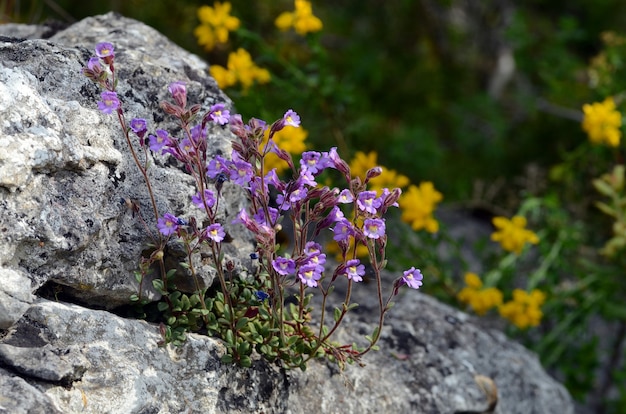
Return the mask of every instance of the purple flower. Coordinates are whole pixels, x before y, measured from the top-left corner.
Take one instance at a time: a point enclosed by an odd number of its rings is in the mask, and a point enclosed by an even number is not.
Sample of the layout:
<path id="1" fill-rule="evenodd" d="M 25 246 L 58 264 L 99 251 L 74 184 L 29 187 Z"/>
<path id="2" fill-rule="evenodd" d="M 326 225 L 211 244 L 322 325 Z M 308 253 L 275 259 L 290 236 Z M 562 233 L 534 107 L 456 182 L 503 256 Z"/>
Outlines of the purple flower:
<path id="1" fill-rule="evenodd" d="M 100 63 L 100 59 L 97 57 L 93 57 L 88 61 L 87 68 L 95 73 L 100 73 L 103 69 Z"/>
<path id="2" fill-rule="evenodd" d="M 228 123 L 230 116 L 230 112 L 224 109 L 226 105 L 219 103 L 212 106 L 209 111 L 209 116 L 212 121 L 220 125 L 224 125 Z"/>
<path id="3" fill-rule="evenodd" d="M 355 282 L 358 282 L 362 281 L 362 277 L 365 273 L 365 268 L 363 264 L 360 264 L 360 261 L 358 259 L 354 259 L 348 261 L 345 266 L 346 266 L 344 274 L 348 277 L 347 278 Z"/>
<path id="4" fill-rule="evenodd" d="M 215 242 L 220 242 L 224 239 L 225 235 L 225 232 L 221 224 L 217 223 L 215 223 L 210 225 L 206 228 L 204 233 L 206 237 L 214 241 Z"/>
<path id="5" fill-rule="evenodd" d="M 162 150 L 164 146 L 172 146 L 172 141 L 169 136 L 167 131 L 160 129 L 156 129 L 156 135 L 149 135 L 149 147 L 153 152 L 157 152 Z"/>
<path id="6" fill-rule="evenodd" d="M 169 213 L 165 213 L 163 217 L 159 218 L 157 223 L 157 227 L 161 234 L 165 236 L 169 236 L 177 232 L 178 227 L 179 219 L 175 216 Z"/>
<path id="7" fill-rule="evenodd" d="M 300 183 L 300 186 L 291 190 L 289 193 L 288 189 L 281 194 L 277 195 L 276 201 L 282 210 L 288 210 L 294 205 L 305 198 L 308 193 L 306 188 Z"/>
<path id="8" fill-rule="evenodd" d="M 363 233 L 368 237 L 373 239 L 377 239 L 385 235 L 385 223 L 384 219 L 373 218 L 369 218 L 364 220 Z"/>
<path id="9" fill-rule="evenodd" d="M 180 149 L 184 155 L 191 155 L 195 154 L 196 150 L 195 146 L 194 148 L 194 143 L 188 138 L 186 138 L 181 141 L 180 142 Z"/>
<path id="10" fill-rule="evenodd" d="M 97 57 L 103 59 L 108 65 L 112 61 L 115 55 L 114 52 L 114 47 L 111 43 L 107 42 L 102 42 L 97 44 L 95 48 L 95 52 Z"/>
<path id="11" fill-rule="evenodd" d="M 311 172 L 307 170 L 301 170 L 300 172 L 299 179 L 301 183 L 307 185 L 311 187 L 316 187 L 317 183 Z"/>
<path id="12" fill-rule="evenodd" d="M 265 175 L 264 180 L 266 184 L 270 184 L 274 186 L 277 190 L 282 191 L 284 190 L 285 186 L 285 184 L 279 179 L 277 174 L 276 172 L 276 168 L 274 168 L 271 170 Z"/>
<path id="13" fill-rule="evenodd" d="M 142 139 L 147 131 L 147 122 L 145 119 L 141 118 L 135 118 L 131 120 L 129 125 L 132 131 L 136 133 Z"/>
<path id="14" fill-rule="evenodd" d="M 295 127 L 299 127 L 300 125 L 300 118 L 298 114 L 294 111 L 290 109 L 284 114 L 283 118 L 285 125 L 287 125 Z"/>
<path id="15" fill-rule="evenodd" d="M 321 252 L 321 246 L 317 243 L 313 241 L 310 241 L 305 244 L 304 251 L 305 256 L 306 254 L 306 265 L 314 265 L 320 273 L 324 271 L 324 267 L 323 266 L 326 261 L 326 255 Z"/>
<path id="16" fill-rule="evenodd" d="M 230 161 L 218 155 L 210 161 L 207 166 L 207 176 L 213 179 L 219 174 L 224 173 L 228 173 L 228 166 Z"/>
<path id="17" fill-rule="evenodd" d="M 351 203 L 354 201 L 354 197 L 352 193 L 349 189 L 343 189 L 339 195 L 337 202 L 339 203 L 348 204 L 346 203 Z"/>
<path id="18" fill-rule="evenodd" d="M 111 114 L 111 112 L 118 109 L 120 105 L 120 102 L 115 92 L 107 91 L 101 92 L 101 99 L 103 100 L 98 102 L 98 106 L 99 110 L 106 114 Z"/>
<path id="19" fill-rule="evenodd" d="M 257 213 L 253 215 L 253 219 L 258 223 L 262 225 L 267 225 L 273 227 L 278 219 L 279 213 L 277 209 L 272 207 L 267 207 L 269 215 L 269 223 L 266 219 L 265 212 L 263 209 L 259 209 Z"/>
<path id="20" fill-rule="evenodd" d="M 185 83 L 181 81 L 171 82 L 168 88 L 169 91 L 177 105 L 182 108 L 185 108 L 187 101 L 187 93 Z"/>
<path id="21" fill-rule="evenodd" d="M 192 203 L 197 207 L 203 210 L 206 202 L 206 206 L 210 208 L 214 206 L 216 201 L 214 193 L 208 189 L 204 189 L 204 197 L 201 197 L 199 192 L 192 196 Z"/>
<path id="22" fill-rule="evenodd" d="M 319 173 L 330 166 L 331 162 L 329 158 L 316 151 L 307 151 L 302 153 L 302 157 L 300 161 L 301 166 L 303 171 L 307 171 L 314 175 Z"/>
<path id="23" fill-rule="evenodd" d="M 207 132 L 207 128 L 202 129 L 202 125 L 197 125 L 193 127 L 192 127 L 190 131 L 191 133 L 191 137 L 194 143 L 198 146 L 203 142 L 206 140 Z"/>
<path id="24" fill-rule="evenodd" d="M 313 264 L 307 265 L 301 266 L 298 272 L 298 276 L 302 283 L 306 284 L 306 286 L 311 287 L 317 287 L 317 281 L 321 279 L 321 274 L 317 266 Z"/>
<path id="25" fill-rule="evenodd" d="M 252 179 L 253 173 L 253 169 L 251 164 L 247 162 L 242 159 L 238 152 L 233 150 L 232 155 L 232 162 L 230 163 L 229 174 L 230 178 L 234 183 L 244 187 Z"/>
<path id="26" fill-rule="evenodd" d="M 296 265 L 294 260 L 278 256 L 275 260 L 272 261 L 272 266 L 277 273 L 284 276 L 294 274 L 296 269 Z"/>
<path id="27" fill-rule="evenodd" d="M 364 191 L 358 194 L 357 203 L 358 208 L 371 214 L 375 214 L 377 211 L 376 209 L 381 206 L 381 201 L 375 196 L 377 195 L 375 191 Z"/>
<path id="28" fill-rule="evenodd" d="M 410 287 L 410 288 L 417 289 L 422 285 L 423 276 L 420 270 L 415 268 L 416 267 L 412 267 L 404 272 L 403 273 L 402 281 Z"/>
<path id="29" fill-rule="evenodd" d="M 342 219 L 337 221 L 333 229 L 334 234 L 333 239 L 337 241 L 347 240 L 349 236 L 354 235 L 354 230 L 351 223 L 346 219 Z"/>

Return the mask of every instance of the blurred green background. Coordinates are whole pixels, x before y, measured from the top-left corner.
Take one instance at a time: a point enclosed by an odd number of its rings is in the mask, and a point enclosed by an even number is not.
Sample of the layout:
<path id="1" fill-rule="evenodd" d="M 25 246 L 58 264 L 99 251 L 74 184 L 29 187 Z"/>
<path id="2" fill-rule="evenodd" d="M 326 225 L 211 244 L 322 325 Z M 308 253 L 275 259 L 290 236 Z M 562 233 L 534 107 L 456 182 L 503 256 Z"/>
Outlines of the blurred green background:
<path id="1" fill-rule="evenodd" d="M 315 34 L 320 49 L 308 51 L 316 57 L 301 69 L 307 74 L 305 89 L 299 84 L 290 92 L 287 82 L 256 87 L 248 96 L 232 97 L 243 116 L 279 117 L 286 108 L 292 107 L 302 114 L 311 141 L 319 150 L 335 144 L 342 150 L 378 151 L 379 162 L 408 176 L 414 182 L 431 179 L 448 200 L 463 200 L 471 197 L 477 179 L 487 183 L 519 176 L 531 164 L 549 168 L 561 154 L 586 138 L 580 129 L 580 106 L 597 98 L 588 86 L 586 66 L 601 47 L 600 35 L 603 31 L 620 29 L 626 22 L 626 2 L 618 0 L 553 2 L 540 0 L 519 2 L 504 0 L 464 1 L 458 0 L 392 0 L 382 3 L 375 0 L 338 0 L 331 3 L 313 1 L 313 11 L 325 23 L 322 32 Z M 85 2 L 73 0 L 15 1 L 1 1 L 4 21 L 35 23 L 51 20 L 67 22 L 113 10 L 151 25 L 183 47 L 208 59 L 212 63 L 225 64 L 225 53 L 206 54 L 197 44 L 192 31 L 198 24 L 196 11 L 199 6 L 213 3 L 193 0 L 146 0 Z M 234 0 L 231 13 L 241 19 L 242 27 L 274 42 L 279 34 L 272 23 L 277 15 L 293 8 L 293 1 L 264 1 Z M 246 47 L 262 67 L 263 52 L 254 42 L 231 35 L 238 45 Z"/>

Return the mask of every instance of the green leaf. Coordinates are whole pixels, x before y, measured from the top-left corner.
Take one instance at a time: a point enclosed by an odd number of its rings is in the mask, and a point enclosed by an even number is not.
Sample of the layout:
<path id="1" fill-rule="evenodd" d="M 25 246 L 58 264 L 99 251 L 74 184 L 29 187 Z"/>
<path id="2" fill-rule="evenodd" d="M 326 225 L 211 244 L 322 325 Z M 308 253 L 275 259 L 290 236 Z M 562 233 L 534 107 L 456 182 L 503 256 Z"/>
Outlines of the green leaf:
<path id="1" fill-rule="evenodd" d="M 152 282 L 153 287 L 158 291 L 162 293 L 164 292 L 164 284 L 162 280 L 158 279 L 154 279 Z"/>
<path id="2" fill-rule="evenodd" d="M 242 328 L 246 326 L 249 320 L 248 318 L 244 317 L 243 317 L 237 321 L 235 328 L 238 331 L 242 330 Z"/>
<path id="3" fill-rule="evenodd" d="M 234 346 L 235 344 L 235 340 L 233 332 L 230 328 L 226 332 L 225 338 L 224 338 L 227 343 Z"/>
<path id="4" fill-rule="evenodd" d="M 167 319 L 166 323 L 171 326 L 175 324 L 177 319 L 175 316 L 171 316 Z"/>
<path id="5" fill-rule="evenodd" d="M 221 360 L 220 358 L 221 362 L 225 364 L 229 364 L 234 362 L 232 355 L 227 354 L 223 356 L 222 355 Z"/>
<path id="6" fill-rule="evenodd" d="M 338 308 L 335 308 L 334 311 L 334 318 L 335 322 L 338 322 L 342 315 L 342 311 Z"/>
<path id="7" fill-rule="evenodd" d="M 137 294 L 132 294 L 130 297 L 130 301 L 135 302 L 139 301 L 139 298 Z"/>
<path id="8" fill-rule="evenodd" d="M 250 352 L 250 345 L 249 343 L 244 341 L 245 342 L 240 343 L 237 349 L 237 352 L 241 355 L 248 355 Z"/>
<path id="9" fill-rule="evenodd" d="M 169 305 L 165 302 L 159 302 L 157 305 L 157 309 L 161 312 L 163 312 L 169 309 Z"/>
<path id="10" fill-rule="evenodd" d="M 250 357 L 246 355 L 247 356 L 242 356 L 240 360 L 240 365 L 243 367 L 247 368 L 251 367 L 252 363 L 252 361 Z"/>
<path id="11" fill-rule="evenodd" d="M 141 283 L 143 279 L 143 274 L 142 276 L 141 272 L 135 271 L 134 274 L 135 278 L 138 283 Z"/>

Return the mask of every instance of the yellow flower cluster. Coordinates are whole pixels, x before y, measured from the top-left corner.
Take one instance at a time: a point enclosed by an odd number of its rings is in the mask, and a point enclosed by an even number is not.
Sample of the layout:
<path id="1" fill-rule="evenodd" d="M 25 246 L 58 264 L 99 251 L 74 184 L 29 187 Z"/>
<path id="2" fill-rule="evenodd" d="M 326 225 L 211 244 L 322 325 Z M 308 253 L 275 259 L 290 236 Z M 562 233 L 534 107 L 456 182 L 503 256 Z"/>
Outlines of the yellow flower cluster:
<path id="1" fill-rule="evenodd" d="M 443 198 L 442 194 L 436 190 L 432 182 L 421 182 L 419 186 L 410 185 L 407 191 L 402 194 L 399 200 L 399 204 L 402 211 L 401 219 L 405 222 L 409 223 L 415 231 L 423 229 L 431 233 L 436 233 L 439 229 L 439 223 L 433 216 L 436 206 Z"/>
<path id="2" fill-rule="evenodd" d="M 284 12 L 277 17 L 275 21 L 275 26 L 283 32 L 292 28 L 299 34 L 303 36 L 309 33 L 320 31 L 323 26 L 322 22 L 320 19 L 313 15 L 311 3 L 305 0 L 295 0 L 295 10 L 292 12 Z"/>
<path id="3" fill-rule="evenodd" d="M 221 90 L 241 82 L 244 91 L 250 88 L 255 82 L 262 84 L 269 82 L 271 78 L 269 71 L 259 67 L 254 63 L 250 55 L 246 50 L 240 48 L 235 52 L 230 52 L 226 68 L 218 65 L 213 65 L 209 68 L 211 74 L 218 84 Z"/>
<path id="4" fill-rule="evenodd" d="M 383 172 L 378 176 L 371 179 L 368 184 L 369 189 L 378 193 L 384 188 L 403 188 L 410 184 L 409 178 L 383 166 L 380 166 Z M 351 175 L 354 177 L 359 176 L 363 181 L 365 178 L 368 170 L 379 165 L 377 162 L 377 154 L 374 150 L 367 154 L 358 150 L 350 164 Z"/>
<path id="5" fill-rule="evenodd" d="M 500 315 L 508 320 L 519 328 L 524 329 L 533 326 L 538 326 L 543 316 L 543 313 L 540 308 L 545 301 L 546 297 L 544 293 L 536 289 L 529 293 L 520 289 L 513 290 L 513 300 L 500 306 L 499 311 Z"/>
<path id="6" fill-rule="evenodd" d="M 620 144 L 621 133 L 620 128 L 622 124 L 622 120 L 620 112 L 616 110 L 615 102 L 610 97 L 605 99 L 602 103 L 597 102 L 592 104 L 587 104 L 583 105 L 584 118 L 582 123 L 582 127 L 588 135 L 590 141 L 594 144 L 604 144 L 612 147 L 616 147 Z"/>
<path id="7" fill-rule="evenodd" d="M 240 19 L 230 15 L 231 7 L 231 3 L 227 2 L 224 3 L 216 2 L 213 7 L 207 6 L 202 6 L 198 9 L 197 14 L 201 24 L 195 28 L 194 33 L 198 40 L 198 44 L 204 47 L 207 51 L 211 51 L 218 43 L 225 44 L 228 40 L 229 32 L 238 29 L 240 25 Z"/>
<path id="8" fill-rule="evenodd" d="M 503 299 L 502 291 L 494 287 L 484 289 L 482 282 L 477 274 L 469 272 L 464 277 L 466 285 L 457 295 L 458 300 L 469 305 L 477 315 L 483 315 L 493 308 L 502 305 Z"/>
<path id="9" fill-rule="evenodd" d="M 305 151 L 307 147 L 305 143 L 308 133 L 304 128 L 300 127 L 286 126 L 281 130 L 273 135 L 273 140 L 277 146 L 291 154 L 300 154 Z M 266 154 L 264 161 L 264 169 L 266 173 L 275 167 L 277 174 L 280 174 L 288 168 L 288 163 L 279 158 L 274 152 Z M 269 130 L 266 130 L 263 141 L 260 146 L 261 151 L 265 146 L 269 137 Z"/>
<path id="10" fill-rule="evenodd" d="M 494 217 L 492 221 L 497 230 L 491 235 L 491 241 L 499 242 L 504 250 L 515 253 L 519 255 L 524 247 L 525 243 L 538 244 L 539 239 L 535 233 L 525 228 L 527 223 L 525 218 L 521 216 L 515 216 L 510 220 L 505 217 Z"/>

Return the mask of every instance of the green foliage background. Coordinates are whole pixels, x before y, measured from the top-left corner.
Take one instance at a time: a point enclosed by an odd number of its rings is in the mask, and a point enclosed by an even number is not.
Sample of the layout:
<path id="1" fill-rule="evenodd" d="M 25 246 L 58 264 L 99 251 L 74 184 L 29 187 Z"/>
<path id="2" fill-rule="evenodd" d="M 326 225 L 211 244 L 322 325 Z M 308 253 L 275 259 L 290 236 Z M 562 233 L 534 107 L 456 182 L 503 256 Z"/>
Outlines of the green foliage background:
<path id="1" fill-rule="evenodd" d="M 563 150 L 571 149 L 584 138 L 578 122 L 550 113 L 549 109 L 560 108 L 575 114 L 582 104 L 596 98 L 587 86 L 584 68 L 600 46 L 599 34 L 603 31 L 623 27 L 626 19 L 626 3 L 618 0 L 553 2 L 536 0 L 517 4 L 502 0 L 488 0 L 484 2 L 392 0 L 382 4 L 374 0 L 339 0 L 331 3 L 314 2 L 314 13 L 324 21 L 324 30 L 319 35 L 323 50 L 312 51 L 319 59 L 309 67 L 302 68 L 309 76 L 307 90 L 298 85 L 294 90 L 280 82 L 257 88 L 245 99 L 235 99 L 242 114 L 277 118 L 285 108 L 292 107 L 302 114 L 314 145 L 322 148 L 337 144 L 341 150 L 378 150 L 380 162 L 405 174 L 414 182 L 431 179 L 449 200 L 469 198 L 473 182 L 479 178 L 487 181 L 519 175 L 530 162 L 549 167 Z M 146 0 L 89 2 L 72 0 L 26 2 L 4 1 L 5 15 L 14 21 L 39 22 L 49 19 L 68 21 L 113 10 L 151 25 L 188 50 L 206 56 L 210 62 L 225 64 L 225 52 L 206 55 L 196 43 L 192 30 L 198 24 L 196 10 L 204 1 Z M 264 1 L 234 0 L 232 13 L 241 19 L 243 27 L 280 47 L 291 47 L 277 40 L 273 20 L 280 12 L 294 9 L 292 1 Z M 497 97 L 487 91 L 500 53 L 509 48 L 515 59 L 515 73 Z M 263 67 L 265 55 L 244 38 L 242 42 Z M 282 51 L 297 61 L 305 49 Z"/>

